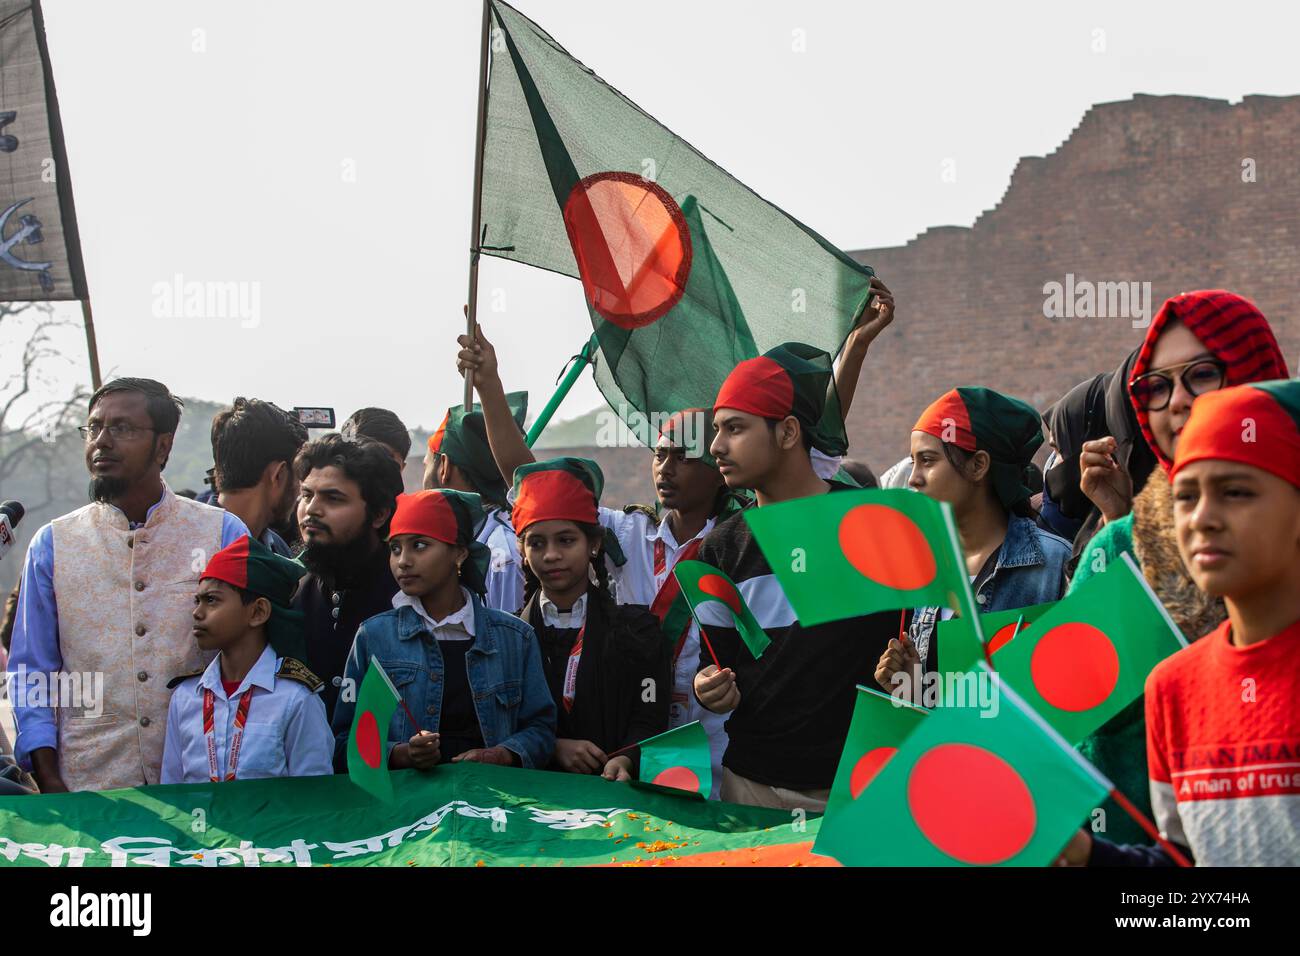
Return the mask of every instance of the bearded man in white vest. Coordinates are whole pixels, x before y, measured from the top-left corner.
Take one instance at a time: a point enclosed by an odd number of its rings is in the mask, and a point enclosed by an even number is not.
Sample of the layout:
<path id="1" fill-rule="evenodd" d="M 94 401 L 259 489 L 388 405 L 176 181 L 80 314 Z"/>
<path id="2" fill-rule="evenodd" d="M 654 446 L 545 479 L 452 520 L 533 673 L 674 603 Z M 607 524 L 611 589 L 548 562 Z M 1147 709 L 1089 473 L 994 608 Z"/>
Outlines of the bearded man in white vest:
<path id="1" fill-rule="evenodd" d="M 7 674 L 18 730 L 14 753 L 21 767 L 31 770 L 42 793 L 113 789 L 159 783 L 171 677 L 205 666 L 208 660 L 193 641 L 191 615 L 200 574 L 211 556 L 248 531 L 234 514 L 175 495 L 162 478 L 179 422 L 181 405 L 163 384 L 149 379 L 121 378 L 102 386 L 90 399 L 88 422 L 82 427 L 92 503 L 43 526 L 35 534 L 27 552 Z"/>

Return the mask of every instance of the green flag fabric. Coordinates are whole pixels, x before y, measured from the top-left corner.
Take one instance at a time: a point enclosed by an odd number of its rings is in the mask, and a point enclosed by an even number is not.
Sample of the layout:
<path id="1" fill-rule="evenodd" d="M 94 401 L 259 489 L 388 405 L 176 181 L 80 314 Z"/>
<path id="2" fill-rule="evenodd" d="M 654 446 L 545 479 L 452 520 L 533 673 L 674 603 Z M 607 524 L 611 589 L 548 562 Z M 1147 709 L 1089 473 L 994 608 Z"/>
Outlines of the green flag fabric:
<path id="1" fill-rule="evenodd" d="M 653 447 L 662 419 L 684 408 L 710 408 L 723 380 L 737 363 L 787 341 L 805 342 L 835 355 L 867 302 L 873 272 L 733 178 L 576 60 L 539 26 L 506 3 L 492 0 L 493 34 L 482 189 L 482 251 L 581 279 L 599 345 L 594 378 L 608 402 L 644 444 Z"/>
<path id="2" fill-rule="evenodd" d="M 372 658 L 357 694 L 355 715 L 349 737 L 347 752 L 348 775 L 355 784 L 379 799 L 387 801 L 392 799 L 392 788 L 387 760 L 386 734 L 393 714 L 402 699 L 379 661 Z"/>
<path id="3" fill-rule="evenodd" d="M 1081 741 L 1143 693 L 1146 678 L 1157 663 L 1187 645 L 1184 638 L 1127 553 L 1096 574 L 991 657 L 993 668 L 1050 724 L 1073 745 Z"/>
<path id="4" fill-rule="evenodd" d="M 987 653 L 991 655 L 1053 608 L 1057 602 L 1049 602 L 1041 604 L 1003 611 L 980 614 L 981 628 L 987 639 Z M 937 623 L 938 658 L 940 669 L 947 669 L 945 663 L 946 657 L 945 648 L 953 646 L 959 649 L 954 652 L 960 655 L 965 648 L 969 648 L 974 639 L 964 619 L 954 617 L 947 621 L 941 621 Z"/>
<path id="5" fill-rule="evenodd" d="M 430 771 L 404 770 L 392 773 L 393 801 L 376 802 L 341 775 L 146 787 L 115 791 L 0 797 L 0 867 L 137 866 L 204 867 L 280 866 L 677 866 L 826 865 L 830 862 L 809 852 L 822 818 L 814 816 L 796 827 L 788 811 L 691 800 L 590 776 L 467 763 L 439 765 Z M 206 828 L 194 829 L 199 810 Z"/>
<path id="6" fill-rule="evenodd" d="M 971 623 L 972 640 L 954 651 L 943 669 L 962 672 L 983 657 L 983 636 L 950 506 L 913 491 L 901 489 L 872 489 L 819 495 L 747 509 L 744 514 L 758 544 L 804 628 L 883 610 L 930 606 L 949 606 Z"/>
<path id="7" fill-rule="evenodd" d="M 684 791 L 707 797 L 712 788 L 712 762 L 707 734 L 699 721 L 694 721 L 640 742 L 640 779 L 642 783 Z"/>
<path id="8" fill-rule="evenodd" d="M 834 814 L 858 797 L 928 713 L 925 709 L 859 684 L 857 697 L 842 756 L 832 786 L 826 813 Z"/>
<path id="9" fill-rule="evenodd" d="M 921 866 L 988 865 L 1042 866 L 1051 864 L 1102 798 L 1112 790 L 1112 784 L 1070 748 L 1005 682 L 1001 682 L 996 708 L 944 707 L 931 711 L 854 801 L 824 816 L 816 847 L 847 865 Z M 997 679 L 982 661 L 971 676 L 984 680 Z"/>
<path id="10" fill-rule="evenodd" d="M 761 657 L 771 642 L 751 611 L 734 582 L 725 574 L 714 566 L 695 560 L 679 560 L 674 567 L 673 572 L 698 624 L 706 632 L 709 625 L 735 628 L 755 659 Z"/>

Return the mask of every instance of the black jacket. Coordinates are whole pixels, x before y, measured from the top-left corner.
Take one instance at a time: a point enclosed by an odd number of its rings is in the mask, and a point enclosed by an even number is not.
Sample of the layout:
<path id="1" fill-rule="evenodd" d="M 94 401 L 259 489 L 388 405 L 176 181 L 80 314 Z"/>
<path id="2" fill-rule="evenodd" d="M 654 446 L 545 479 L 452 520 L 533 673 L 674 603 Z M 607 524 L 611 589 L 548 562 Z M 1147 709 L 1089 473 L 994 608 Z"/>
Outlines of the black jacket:
<path id="1" fill-rule="evenodd" d="M 557 695 L 557 737 L 590 740 L 607 753 L 667 731 L 672 690 L 671 645 L 664 639 L 657 619 L 643 605 L 616 605 L 607 595 L 594 589 L 588 592 L 587 619 L 576 679 L 573 710 L 567 713 Z M 518 616 L 534 628 L 542 650 L 543 668 L 554 697 L 561 686 L 574 634 L 544 626 L 538 591 L 527 602 Z M 635 772 L 639 765 L 639 752 L 629 752 Z"/>
<path id="2" fill-rule="evenodd" d="M 325 580 L 315 573 L 309 573 L 301 581 L 292 606 L 305 613 L 306 649 L 304 662 L 324 683 L 321 696 L 331 720 L 349 654 L 359 625 L 368 618 L 392 609 L 392 599 L 399 589 L 389 567 L 387 547 L 381 543 L 372 556 L 345 579 Z"/>

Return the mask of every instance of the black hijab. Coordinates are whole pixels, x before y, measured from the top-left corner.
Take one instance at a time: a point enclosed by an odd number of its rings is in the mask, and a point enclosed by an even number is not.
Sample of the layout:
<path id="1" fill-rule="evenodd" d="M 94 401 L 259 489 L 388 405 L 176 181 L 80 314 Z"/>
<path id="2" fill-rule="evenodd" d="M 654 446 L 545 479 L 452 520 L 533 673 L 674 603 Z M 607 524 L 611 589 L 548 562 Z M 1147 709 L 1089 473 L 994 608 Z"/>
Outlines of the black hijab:
<path id="1" fill-rule="evenodd" d="M 1079 383 L 1043 415 L 1060 459 L 1051 469 L 1045 479 L 1050 496 L 1066 517 L 1078 521 L 1088 518 L 1094 506 L 1081 489 L 1080 453 L 1085 442 L 1111 436 L 1117 441 L 1116 458 L 1128 471 L 1133 480 L 1135 494 L 1143 487 L 1156 463 L 1154 455 L 1143 437 L 1128 395 L 1127 384 L 1138 353 L 1136 349 L 1119 368 Z"/>
<path id="2" fill-rule="evenodd" d="M 1045 474 L 1045 483 L 1050 496 L 1065 517 L 1077 521 L 1083 520 L 1094 506 L 1080 488 L 1081 474 L 1079 458 L 1084 443 L 1107 435 L 1106 404 L 1106 388 L 1115 373 L 1111 372 L 1096 376 L 1075 386 L 1042 416 L 1050 432 L 1059 459 Z"/>
<path id="3" fill-rule="evenodd" d="M 1113 374 L 1106 387 L 1105 417 L 1109 430 L 1108 434 L 1117 440 L 1116 457 L 1119 463 L 1127 469 L 1133 481 L 1133 491 L 1135 495 L 1142 489 L 1157 463 L 1155 454 L 1143 436 L 1128 390 L 1128 385 L 1141 348 L 1134 350 Z"/>

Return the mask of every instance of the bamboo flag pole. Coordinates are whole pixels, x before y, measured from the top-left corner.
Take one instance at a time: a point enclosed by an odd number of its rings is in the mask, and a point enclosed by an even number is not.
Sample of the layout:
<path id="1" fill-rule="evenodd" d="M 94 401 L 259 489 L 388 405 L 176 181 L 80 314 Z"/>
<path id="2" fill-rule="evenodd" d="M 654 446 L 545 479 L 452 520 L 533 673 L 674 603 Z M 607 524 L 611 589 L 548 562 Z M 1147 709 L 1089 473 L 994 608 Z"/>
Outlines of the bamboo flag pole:
<path id="1" fill-rule="evenodd" d="M 487 92 L 491 14 L 489 0 L 483 0 L 483 13 L 480 58 L 472 217 L 467 318 L 467 333 L 472 342 L 476 335 L 477 294 L 481 236 L 481 196 L 486 128 Z M 465 374 L 464 407 L 467 412 L 471 410 L 473 402 L 473 383 L 471 374 Z"/>
<path id="2" fill-rule="evenodd" d="M 81 301 L 83 318 L 92 382 L 92 389 L 96 391 L 100 388 L 102 384 L 92 310 L 88 293 Z"/>

